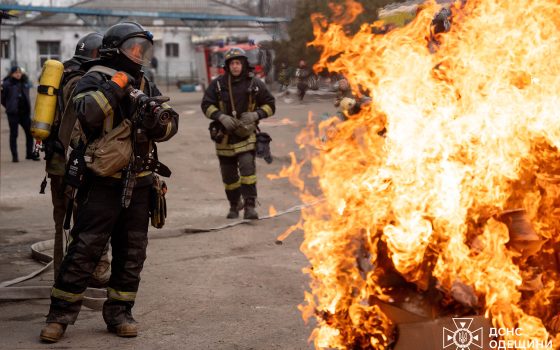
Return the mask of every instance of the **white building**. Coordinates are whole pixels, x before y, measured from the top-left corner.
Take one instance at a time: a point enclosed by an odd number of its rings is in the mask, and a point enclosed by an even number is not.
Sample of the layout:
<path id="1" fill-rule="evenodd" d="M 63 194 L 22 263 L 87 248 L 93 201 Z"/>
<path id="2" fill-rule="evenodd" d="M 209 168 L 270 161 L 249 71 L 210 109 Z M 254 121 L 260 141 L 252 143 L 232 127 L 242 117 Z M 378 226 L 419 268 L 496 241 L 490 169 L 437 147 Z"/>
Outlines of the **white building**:
<path id="1" fill-rule="evenodd" d="M 47 59 L 66 60 L 72 58 L 77 40 L 86 34 L 94 31 L 102 33 L 110 26 L 123 20 L 133 20 L 140 23 L 154 34 L 154 55 L 158 60 L 157 78 L 160 82 L 197 81 L 198 74 L 193 41 L 224 38 L 230 36 L 245 36 L 257 42 L 272 39 L 272 32 L 256 22 L 183 20 L 157 17 L 157 12 L 205 14 L 232 16 L 248 16 L 238 9 L 214 0 L 171 0 L 161 1 L 139 0 L 85 0 L 72 7 L 92 11 L 87 15 L 77 15 L 69 13 L 33 13 L 21 14 L 17 20 L 5 20 L 0 27 L 0 70 L 2 77 L 6 75 L 9 67 L 17 63 L 27 71 L 30 78 L 35 81 L 39 76 L 42 64 Z M 95 15 L 96 10 L 137 11 L 153 13 L 155 17 L 139 17 L 133 15 L 121 18 L 117 17 Z"/>

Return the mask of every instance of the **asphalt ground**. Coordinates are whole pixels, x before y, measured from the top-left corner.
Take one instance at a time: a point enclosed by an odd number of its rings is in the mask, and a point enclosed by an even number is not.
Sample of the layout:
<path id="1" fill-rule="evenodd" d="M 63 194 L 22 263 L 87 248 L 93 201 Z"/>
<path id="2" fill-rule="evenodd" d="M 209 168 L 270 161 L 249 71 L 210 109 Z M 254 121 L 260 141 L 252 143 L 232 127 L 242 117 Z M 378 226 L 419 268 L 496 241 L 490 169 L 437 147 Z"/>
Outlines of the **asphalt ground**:
<path id="1" fill-rule="evenodd" d="M 216 231 L 189 234 L 184 232 L 216 227 L 233 222 L 224 218 L 228 208 L 213 145 L 208 134 L 208 122 L 200 110 L 201 93 L 184 93 L 168 90 L 172 105 L 180 114 L 180 132 L 171 140 L 158 146 L 160 160 L 173 170 L 172 177 L 166 180 L 169 190 L 167 195 L 168 215 L 165 227 L 160 230 L 150 227 L 148 251 L 134 313 L 140 325 L 138 338 L 123 339 L 107 332 L 100 312 L 83 307 L 75 326 L 69 326 L 64 339 L 53 345 L 39 343 L 39 333 L 44 324 L 49 303 L 47 299 L 0 302 L 0 349 L 309 349 L 314 347 L 307 341 L 314 325 L 305 325 L 297 308 L 302 302 L 308 279 L 301 271 L 308 263 L 298 248 L 303 239 L 301 231 L 296 231 L 280 245 L 275 243 L 277 236 L 299 220 L 299 212 Z M 39 194 L 39 186 L 44 174 L 44 163 L 21 159 L 24 149 L 24 136 L 20 128 L 19 141 L 20 163 L 11 163 L 7 119 L 2 109 L 0 128 L 0 282 L 24 275 L 41 268 L 42 264 L 31 259 L 30 244 L 54 238 L 49 186 L 45 194 Z M 299 152 L 294 138 L 306 123 L 310 111 L 316 116 L 332 111 L 333 94 L 323 93 L 308 95 L 303 103 L 296 101 L 293 91 L 291 95 L 277 97 L 277 111 L 274 117 L 261 123 L 261 128 L 272 136 L 273 164 L 267 164 L 261 159 L 257 160 L 259 214 L 267 215 L 272 205 L 279 212 L 300 204 L 296 189 L 285 179 L 269 180 L 265 175 L 278 173 L 282 167 L 290 164 L 289 152 Z M 17 286 L 51 286 L 53 281 L 52 269 Z"/>

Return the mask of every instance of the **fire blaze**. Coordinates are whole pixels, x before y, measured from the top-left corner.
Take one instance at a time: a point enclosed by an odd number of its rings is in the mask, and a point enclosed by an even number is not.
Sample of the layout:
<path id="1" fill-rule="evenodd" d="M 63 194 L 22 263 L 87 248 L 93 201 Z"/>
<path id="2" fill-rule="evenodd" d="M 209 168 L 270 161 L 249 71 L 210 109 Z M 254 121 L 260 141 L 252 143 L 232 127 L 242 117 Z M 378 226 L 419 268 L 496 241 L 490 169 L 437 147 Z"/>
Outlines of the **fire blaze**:
<path id="1" fill-rule="evenodd" d="M 379 306 L 384 303 L 404 308 L 416 296 L 419 307 L 432 317 L 456 315 L 485 315 L 497 327 L 523 329 L 522 334 L 508 337 L 520 341 L 553 341 L 555 349 L 560 345 L 560 234 L 560 58 L 560 3 L 556 0 L 469 0 L 451 5 L 451 29 L 434 35 L 432 20 L 441 7 L 433 1 L 425 4 L 411 23 L 383 34 L 374 34 L 373 25 L 364 25 L 356 35 L 348 36 L 341 25 L 313 16 L 315 40 L 310 44 L 323 50 L 316 68 L 345 74 L 355 93 L 366 92 L 373 102 L 335 127 L 336 132 L 321 140 L 311 126 L 297 138 L 301 146 L 314 151 L 309 160 L 321 194 L 298 185 L 306 201 L 322 198 L 316 205 L 303 209 L 300 224 L 305 234 L 301 248 L 309 260 L 310 287 L 300 308 L 305 319 L 314 319 L 315 328 L 311 336 L 316 348 L 356 349 L 388 349 L 396 339 L 394 322 Z M 300 171 L 302 165 L 293 159 L 292 170 Z"/>

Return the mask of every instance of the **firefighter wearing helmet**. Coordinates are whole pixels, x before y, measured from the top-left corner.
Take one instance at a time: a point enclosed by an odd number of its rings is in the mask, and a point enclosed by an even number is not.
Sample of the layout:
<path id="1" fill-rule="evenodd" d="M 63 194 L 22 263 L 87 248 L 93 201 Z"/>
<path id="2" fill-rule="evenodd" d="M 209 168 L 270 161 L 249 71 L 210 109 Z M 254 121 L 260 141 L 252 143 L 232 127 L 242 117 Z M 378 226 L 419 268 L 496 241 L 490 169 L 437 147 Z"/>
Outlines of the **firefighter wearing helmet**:
<path id="1" fill-rule="evenodd" d="M 206 90 L 201 104 L 202 112 L 212 121 L 210 125 L 210 135 L 215 144 L 220 166 L 222 178 L 230 208 L 226 217 L 230 219 L 239 218 L 239 209 L 244 208 L 244 219 L 259 219 L 255 208 L 257 196 L 257 183 L 255 159 L 256 155 L 256 133 L 259 120 L 272 116 L 275 111 L 275 99 L 262 81 L 253 77 L 245 51 L 240 48 L 231 48 L 225 54 L 225 73 L 212 81 Z"/>
<path id="2" fill-rule="evenodd" d="M 58 273 L 64 252 L 63 223 L 67 206 L 68 199 L 65 193 L 66 184 L 64 183 L 65 163 L 65 150 L 59 138 L 59 133 L 63 111 L 69 105 L 71 93 L 78 81 L 85 72 L 79 68 L 84 63 L 98 58 L 103 36 L 98 33 L 94 32 L 86 35 L 79 40 L 75 49 L 74 56 L 63 63 L 64 70 L 60 86 L 62 93 L 62 98 L 58 99 L 54 120 L 50 134 L 43 142 L 45 154 L 46 166 L 45 170 L 50 180 L 51 193 L 53 206 L 53 217 L 55 224 L 54 250 L 53 259 L 54 272 L 55 278 Z M 97 274 L 94 273 L 94 279 L 102 285 L 104 277 L 104 272 L 108 271 L 109 267 L 109 259 L 106 253 L 104 254 L 98 265 L 99 269 Z"/>
<path id="3" fill-rule="evenodd" d="M 143 92 L 153 104 L 162 99 L 153 98 L 161 94 L 156 86 L 143 78 L 142 65 L 149 63 L 152 55 L 152 34 L 135 22 L 122 22 L 109 28 L 103 37 L 100 58 L 81 65 L 87 72 L 78 82 L 72 94 L 72 106 L 88 144 L 109 136 L 111 131 L 125 127 L 135 120 L 134 125 L 128 134 L 136 136 L 123 139 L 123 153 L 127 142 L 130 152 L 127 159 L 134 159 L 134 172 L 128 165 L 103 175 L 88 166 L 83 177 L 83 182 L 79 183 L 76 200 L 78 209 L 77 218 L 71 231 L 72 241 L 62 262 L 51 293 L 51 303 L 45 326 L 39 336 L 43 342 L 57 342 L 63 336 L 68 324 L 74 324 L 80 310 L 83 296 L 91 276 L 109 240 L 111 244 L 113 257 L 111 274 L 107 287 L 107 299 L 103 306 L 103 317 L 109 331 L 121 337 L 137 337 L 137 326 L 132 314 L 140 279 L 140 275 L 146 255 L 148 225 L 150 217 L 151 189 L 157 179 L 153 171 L 161 171 L 163 164 L 159 164 L 153 143 L 167 141 L 177 132 L 178 116 L 167 104 L 159 102 L 158 111 L 167 111 L 165 120 L 158 118 L 158 114 L 144 111 L 151 110 L 133 97 Z M 75 148 L 78 161 L 80 150 L 88 151 L 82 141 Z M 144 116 L 141 120 L 134 118 L 139 112 Z M 113 152 L 110 162 L 120 156 Z M 123 185 L 132 183 L 132 188 Z M 72 163 L 72 153 L 68 162 Z"/>

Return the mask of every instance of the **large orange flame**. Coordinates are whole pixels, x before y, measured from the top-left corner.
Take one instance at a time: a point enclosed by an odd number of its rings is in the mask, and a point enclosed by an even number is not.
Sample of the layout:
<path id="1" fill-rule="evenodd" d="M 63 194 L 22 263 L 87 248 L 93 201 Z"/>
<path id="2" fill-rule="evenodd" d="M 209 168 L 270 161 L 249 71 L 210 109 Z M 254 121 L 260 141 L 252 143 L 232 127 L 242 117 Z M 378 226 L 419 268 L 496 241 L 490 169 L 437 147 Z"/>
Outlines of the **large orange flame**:
<path id="1" fill-rule="evenodd" d="M 445 302 L 434 301 L 441 308 L 472 310 L 490 317 L 495 327 L 523 328 L 523 335 L 514 339 L 547 341 L 554 338 L 560 329 L 557 314 L 560 310 L 558 289 L 560 164 L 558 154 L 560 143 L 559 111 L 560 71 L 560 5 L 557 0 L 470 0 L 454 4 L 451 31 L 431 37 L 431 21 L 440 8 L 434 1 L 428 2 L 410 24 L 381 35 L 373 34 L 372 27 L 365 25 L 352 38 L 346 35 L 342 25 L 313 16 L 315 39 L 311 44 L 323 50 L 317 67 L 344 74 L 356 92 L 366 90 L 373 99 L 372 104 L 336 127 L 338 132 L 322 142 L 310 131 L 299 136 L 299 144 L 316 147 L 311 163 L 324 200 L 302 211 L 302 226 L 306 236 L 301 248 L 309 260 L 310 289 L 301 308 L 304 318 L 315 317 L 317 322 L 312 337 L 317 348 L 356 348 L 385 349 L 391 341 L 393 322 L 381 312 L 375 300 L 392 300 L 397 290 L 387 282 L 387 274 L 392 270 L 414 286 L 416 294 L 436 289 Z M 537 254 L 527 257 L 507 244 L 512 234 L 499 215 L 503 210 L 522 208 L 544 244 Z M 310 195 L 300 180 L 296 183 L 309 202 Z M 302 164 L 293 160 L 292 167 L 299 172 Z"/>

